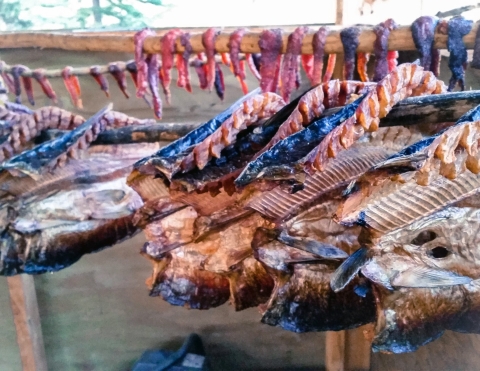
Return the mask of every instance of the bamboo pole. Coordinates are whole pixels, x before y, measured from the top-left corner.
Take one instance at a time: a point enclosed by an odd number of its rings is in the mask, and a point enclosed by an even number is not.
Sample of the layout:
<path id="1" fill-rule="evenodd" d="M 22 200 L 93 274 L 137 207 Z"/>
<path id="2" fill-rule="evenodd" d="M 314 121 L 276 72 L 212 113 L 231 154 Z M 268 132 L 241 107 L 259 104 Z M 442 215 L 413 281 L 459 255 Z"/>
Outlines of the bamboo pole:
<path id="1" fill-rule="evenodd" d="M 94 65 L 86 67 L 73 67 L 70 72 L 71 75 L 80 76 L 84 76 L 91 75 L 90 69 Z M 49 70 L 43 70 L 42 75 L 48 78 L 62 77 L 62 73 L 63 69 L 53 69 Z M 0 61 L 0 72 L 11 73 L 13 66 L 8 65 Z M 118 61 L 114 62 L 111 62 L 117 64 L 118 70 L 122 71 L 126 71 L 126 65 L 129 61 Z M 109 65 L 99 65 L 97 71 L 101 74 L 105 74 L 109 73 Z M 22 72 L 19 76 L 28 77 L 33 77 L 34 70 L 29 69 Z M 191 67 L 195 66 L 193 60 L 198 57 L 191 57 L 189 63 Z M 221 64 L 222 62 L 221 56 L 215 56 L 215 60 Z M 245 55 L 241 54 L 239 60 L 245 60 Z M 176 68 L 175 63 L 172 68 Z M 206 62 L 205 58 L 202 62 Z"/>
<path id="2" fill-rule="evenodd" d="M 125 52 L 134 53 L 133 35 L 129 34 L 100 33 L 88 33 L 10 33 L 2 34 L 0 38 L 0 49 L 36 47 L 80 51 Z M 390 33 L 388 45 L 388 49 L 401 51 L 416 50 L 409 26 L 402 26 Z M 260 30 L 246 33 L 241 42 L 240 50 L 245 53 L 257 53 L 261 51 L 258 45 Z M 373 52 L 373 45 L 376 38 L 372 27 L 362 27 L 362 31 L 359 37 L 359 43 L 358 52 Z M 336 26 L 327 37 L 325 48 L 325 53 L 329 54 L 338 53 L 343 53 L 343 48 L 340 38 L 340 31 Z M 143 50 L 147 53 L 158 53 L 162 50 L 159 35 L 146 38 Z M 218 53 L 229 52 L 228 46 L 230 33 L 223 31 L 216 37 L 215 48 Z M 312 54 L 312 40 L 315 29 L 311 29 L 302 42 L 302 54 Z M 204 52 L 201 33 L 194 33 L 191 37 L 191 43 L 194 53 Z M 462 39 L 468 49 L 473 49 L 478 26 L 477 22 L 469 33 Z M 436 32 L 435 37 L 434 47 L 440 49 L 446 49 L 447 35 Z M 284 29 L 282 53 L 285 53 L 289 31 L 292 27 L 279 27 Z M 181 54 L 184 50 L 177 38 L 176 47 L 176 52 Z"/>

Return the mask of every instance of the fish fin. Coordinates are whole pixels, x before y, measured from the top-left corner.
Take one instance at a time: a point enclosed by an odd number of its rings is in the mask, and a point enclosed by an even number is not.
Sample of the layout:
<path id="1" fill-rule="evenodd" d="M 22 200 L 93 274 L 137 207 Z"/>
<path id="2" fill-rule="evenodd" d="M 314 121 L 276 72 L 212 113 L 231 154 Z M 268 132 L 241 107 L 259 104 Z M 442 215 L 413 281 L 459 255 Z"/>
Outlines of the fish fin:
<path id="1" fill-rule="evenodd" d="M 408 269 L 402 272 L 399 272 L 391 281 L 393 287 L 424 288 L 432 288 L 436 287 L 469 284 L 472 280 L 471 278 L 459 275 L 453 272 L 441 269 L 432 268 L 425 266 L 417 266 Z"/>
<path id="2" fill-rule="evenodd" d="M 347 197 L 353 193 L 357 190 L 358 190 L 358 184 L 356 179 L 354 180 L 352 180 L 348 185 L 342 192 L 342 197 Z"/>
<path id="3" fill-rule="evenodd" d="M 365 265 L 361 269 L 361 273 L 367 278 L 374 283 L 382 286 L 389 290 L 393 290 L 390 280 L 386 271 L 382 267 L 372 260 Z"/>
<path id="4" fill-rule="evenodd" d="M 413 178 L 403 184 L 393 181 L 386 182 L 375 194 L 387 194 L 382 197 L 374 197 L 366 202 L 360 209 L 358 214 L 363 218 L 357 218 L 356 223 L 362 223 L 384 234 L 411 224 L 477 192 L 480 185 L 480 178 L 476 175 L 469 172 L 464 172 L 456 178 L 452 180 L 448 180 L 442 177 L 437 177 L 428 185 L 419 187 Z M 391 190 L 386 192 L 390 186 Z"/>
<path id="5" fill-rule="evenodd" d="M 140 254 L 150 257 L 154 259 L 158 259 L 162 258 L 169 252 L 181 246 L 181 244 L 177 243 L 166 245 L 159 242 L 151 241 L 153 242 L 145 242 L 141 249 Z"/>
<path id="6" fill-rule="evenodd" d="M 277 238 L 277 240 L 289 246 L 305 251 L 309 252 L 325 259 L 344 259 L 348 257 L 348 254 L 342 250 L 332 245 L 328 244 L 306 237 L 295 237 L 288 235 L 287 231 L 282 231 Z"/>
<path id="7" fill-rule="evenodd" d="M 369 262 L 370 258 L 366 247 L 362 247 L 348 257 L 337 269 L 333 274 L 331 278 L 330 285 L 333 291 L 337 292 L 345 288 L 348 284 L 357 274 L 364 265 Z"/>
<path id="8" fill-rule="evenodd" d="M 402 156 L 390 158 L 376 165 L 371 169 L 381 169 L 393 167 L 411 168 L 413 170 L 417 170 L 428 157 L 428 155 L 422 152 L 416 153 L 409 155 Z"/>
<path id="9" fill-rule="evenodd" d="M 313 202 L 326 193 L 356 178 L 375 164 L 385 159 L 390 153 L 387 149 L 380 147 L 366 147 L 364 148 L 352 148 L 346 151 L 340 152 L 339 156 L 331 161 L 323 172 L 317 172 L 312 176 L 307 177 L 303 185 L 303 189 L 293 193 L 287 191 L 279 187 L 267 192 L 263 193 L 249 202 L 247 206 L 270 218 L 276 220 L 283 220 L 291 215 L 295 215 L 295 212 L 300 208 Z"/>

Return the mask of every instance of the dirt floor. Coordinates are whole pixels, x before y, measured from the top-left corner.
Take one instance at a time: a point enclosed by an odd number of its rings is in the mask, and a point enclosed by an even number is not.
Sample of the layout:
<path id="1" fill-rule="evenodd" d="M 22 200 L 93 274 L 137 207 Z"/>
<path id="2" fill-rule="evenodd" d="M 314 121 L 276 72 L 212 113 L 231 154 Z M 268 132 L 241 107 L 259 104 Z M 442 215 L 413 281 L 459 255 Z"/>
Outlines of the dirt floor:
<path id="1" fill-rule="evenodd" d="M 256 308 L 237 313 L 228 305 L 208 311 L 195 311 L 169 305 L 158 298 L 149 298 L 145 282 L 151 271 L 150 263 L 138 253 L 145 238 L 141 234 L 130 240 L 99 253 L 83 257 L 80 261 L 64 271 L 35 277 L 43 333 L 49 369 L 67 371 L 127 371 L 145 349 L 177 349 L 189 333 L 196 332 L 201 335 L 214 370 L 323 370 L 325 356 L 325 335 L 321 333 L 295 334 L 259 323 L 260 316 Z M 437 371 L 466 370 L 477 370 L 480 363 L 480 336 L 450 333 L 446 333 L 443 337 L 412 354 L 396 355 L 373 354 L 371 370 L 433 370 Z M 173 87 L 173 106 L 165 109 L 165 122 L 197 122 L 210 118 L 239 97 L 241 93 L 234 79 L 228 74 L 226 102 L 221 103 L 215 95 L 196 89 L 191 95 Z M 20 63 L 33 67 L 56 67 L 98 64 L 116 60 L 128 60 L 131 56 L 125 55 L 20 50 L 1 52 L 1 59 L 10 64 Z M 9 302 L 6 279 L 0 279 L 0 295 L 5 299 L 0 302 L 0 371 L 19 371 L 21 367 Z M 138 117 L 152 117 L 143 101 L 132 98 L 126 101 L 111 80 L 112 99 L 116 109 Z M 87 115 L 102 107 L 108 102 L 90 77 L 81 78 L 85 109 L 82 113 Z M 53 84 L 62 98 L 61 103 L 65 109 L 72 109 L 61 81 L 57 79 Z M 480 87 L 479 80 L 468 71 L 467 87 Z M 37 106 L 48 105 L 48 100 L 38 95 Z M 444 64 L 444 78 L 450 77 Z M 249 79 L 251 87 L 257 83 Z M 192 80 L 198 86 L 195 75 Z"/>

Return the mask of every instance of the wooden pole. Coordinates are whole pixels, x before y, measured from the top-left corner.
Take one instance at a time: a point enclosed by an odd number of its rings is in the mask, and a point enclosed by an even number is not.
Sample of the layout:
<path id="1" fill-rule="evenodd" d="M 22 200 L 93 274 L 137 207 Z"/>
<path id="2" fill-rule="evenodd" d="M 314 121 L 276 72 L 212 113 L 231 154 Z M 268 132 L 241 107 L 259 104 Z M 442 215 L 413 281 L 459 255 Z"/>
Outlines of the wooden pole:
<path id="1" fill-rule="evenodd" d="M 17 342 L 19 347 L 23 371 L 48 371 L 45 352 L 38 306 L 33 276 L 23 274 L 7 278 L 9 289 L 11 307 L 17 335 Z"/>
<path id="2" fill-rule="evenodd" d="M 71 69 L 70 72 L 71 75 L 80 76 L 91 76 L 91 68 L 94 65 L 86 67 L 76 67 Z M 49 70 L 45 69 L 42 71 L 42 75 L 48 78 L 62 77 L 62 73 L 63 69 L 53 69 Z M 8 73 L 11 73 L 14 66 L 8 65 L 0 60 L 0 71 Z M 129 61 L 116 61 L 111 63 L 116 64 L 118 70 L 123 71 L 127 71 L 126 66 Z M 109 74 L 109 65 L 98 65 L 97 72 L 101 74 Z M 29 77 L 33 77 L 34 71 L 27 69 L 21 73 L 20 76 Z M 198 58 L 196 57 L 190 58 L 189 64 L 191 67 L 195 66 L 194 60 Z M 222 57 L 216 54 L 215 60 L 220 63 L 222 62 Z M 242 54 L 239 56 L 239 60 L 245 60 L 245 56 L 246 55 Z M 172 68 L 177 68 L 176 63 Z M 206 62 L 206 58 L 201 61 Z"/>
<path id="3" fill-rule="evenodd" d="M 326 371 L 345 371 L 345 349 L 346 331 L 327 331 L 326 334 L 326 354 L 325 367 Z"/>
<path id="4" fill-rule="evenodd" d="M 366 340 L 364 333 L 365 329 L 370 329 L 373 325 L 366 325 L 355 329 L 340 331 L 330 331 L 326 333 L 326 356 L 325 367 L 326 371 L 369 371 L 371 366 L 371 342 Z"/>
<path id="5" fill-rule="evenodd" d="M 0 49 L 13 48 L 27 48 L 31 47 L 61 49 L 65 50 L 82 51 L 124 52 L 133 53 L 134 49 L 133 35 L 129 34 L 101 33 L 38 33 L 6 33 L 0 35 Z M 402 26 L 390 33 L 388 44 L 388 50 L 416 50 L 409 26 Z M 343 54 L 343 47 L 339 35 L 341 27 L 333 27 L 327 38 L 324 52 L 328 54 L 336 53 Z M 240 51 L 246 53 L 257 53 L 261 51 L 258 45 L 261 30 L 246 33 L 241 42 Z M 360 34 L 358 52 L 373 52 L 373 45 L 376 38 L 372 27 L 363 27 Z M 162 50 L 159 35 L 146 38 L 144 45 L 144 51 L 148 53 L 158 53 Z M 229 52 L 228 48 L 230 33 L 223 31 L 216 37 L 215 48 L 218 53 Z M 312 54 L 312 38 L 316 29 L 312 28 L 302 41 L 302 54 Z M 202 45 L 202 33 L 193 33 L 191 37 L 191 43 L 194 53 L 206 51 Z M 463 41 L 468 49 L 473 49 L 478 26 L 477 22 L 468 35 L 464 36 Z M 447 35 L 436 32 L 434 46 L 435 48 L 446 49 Z M 293 27 L 282 27 L 284 31 L 282 52 L 285 54 L 288 34 Z M 176 47 L 176 52 L 181 53 L 184 49 L 177 38 Z"/>
<path id="6" fill-rule="evenodd" d="M 370 370 L 371 364 L 371 342 L 365 339 L 364 330 L 371 327 L 373 325 L 366 325 L 358 328 L 346 331 L 345 348 L 345 354 L 344 365 L 346 371 L 366 371 Z"/>

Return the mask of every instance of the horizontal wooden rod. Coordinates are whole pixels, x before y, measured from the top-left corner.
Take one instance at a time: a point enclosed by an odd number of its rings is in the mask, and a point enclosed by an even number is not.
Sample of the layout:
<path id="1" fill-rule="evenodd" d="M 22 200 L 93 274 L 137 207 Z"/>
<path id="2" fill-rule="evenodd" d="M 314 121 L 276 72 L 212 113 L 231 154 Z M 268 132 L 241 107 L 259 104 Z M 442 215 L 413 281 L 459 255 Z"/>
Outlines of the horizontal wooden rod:
<path id="1" fill-rule="evenodd" d="M 73 67 L 69 74 L 77 76 L 82 76 L 91 75 L 90 68 L 94 65 L 86 67 Z M 53 69 L 49 70 L 45 69 L 42 75 L 48 78 L 62 77 L 62 73 L 63 69 Z M 0 64 L 0 71 L 2 72 L 11 73 L 14 66 L 9 65 L 5 64 Z M 98 72 L 102 74 L 106 74 L 109 73 L 109 65 L 99 65 Z M 115 62 L 118 66 L 120 71 L 126 71 L 126 66 L 127 62 L 123 61 L 117 61 Z M 33 77 L 33 70 L 28 69 L 21 73 L 20 76 L 29 77 Z M 194 67 L 194 62 L 193 62 L 196 57 L 192 57 L 189 62 L 190 66 Z M 215 56 L 216 61 L 220 63 L 222 62 L 221 56 Z M 245 60 L 245 54 L 240 55 L 240 60 Z M 175 63 L 172 68 L 176 68 Z M 203 62 L 206 62 L 206 59 L 203 59 Z"/>
<path id="2" fill-rule="evenodd" d="M 1 34 L 0 41 L 0 49 L 15 48 L 27 48 L 31 47 L 46 48 L 80 51 L 122 52 L 134 53 L 133 34 L 97 33 L 37 33 L 9 33 Z M 416 49 L 412 37 L 410 26 L 402 26 L 390 33 L 388 45 L 388 49 L 403 51 Z M 374 52 L 373 46 L 376 37 L 372 26 L 361 26 L 362 31 L 359 37 L 359 43 L 358 52 Z M 241 51 L 245 53 L 257 53 L 261 51 L 258 45 L 261 30 L 246 32 L 241 42 Z M 340 29 L 331 27 L 332 31 L 328 34 L 325 46 L 325 53 L 329 54 L 338 53 L 343 53 L 343 46 L 340 39 Z M 157 53 L 161 52 L 160 33 L 156 36 L 148 37 L 144 44 L 144 52 L 149 53 Z M 217 52 L 221 53 L 230 51 L 228 47 L 230 32 L 222 31 L 216 39 L 215 46 Z M 304 37 L 302 45 L 302 54 L 312 54 L 312 38 L 316 29 L 311 28 L 309 33 Z M 191 43 L 194 53 L 205 51 L 202 42 L 202 32 L 191 34 Z M 469 33 L 463 39 L 467 49 L 473 49 L 478 26 L 477 22 Z M 446 49 L 448 36 L 436 31 L 434 47 L 440 49 Z M 289 33 L 293 27 L 271 27 L 284 29 L 282 53 L 285 53 Z M 176 52 L 183 52 L 184 48 L 180 45 L 180 39 L 176 41 Z"/>

